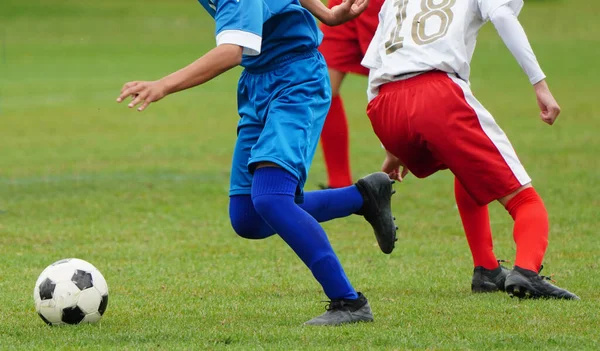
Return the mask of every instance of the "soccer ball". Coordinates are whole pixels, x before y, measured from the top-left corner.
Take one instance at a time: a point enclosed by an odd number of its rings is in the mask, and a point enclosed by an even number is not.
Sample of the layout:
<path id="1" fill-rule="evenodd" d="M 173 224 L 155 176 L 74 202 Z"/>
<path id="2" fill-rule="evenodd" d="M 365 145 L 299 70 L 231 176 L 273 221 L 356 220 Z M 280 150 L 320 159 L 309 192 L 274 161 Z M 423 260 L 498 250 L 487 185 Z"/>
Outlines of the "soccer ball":
<path id="1" fill-rule="evenodd" d="M 108 287 L 103 275 L 91 264 L 81 259 L 71 258 L 57 261 L 46 268 L 40 275 L 35 284 L 33 295 L 36 311 L 44 322 L 51 325 L 90 323 L 99 322 L 107 307 L 108 301 Z"/>

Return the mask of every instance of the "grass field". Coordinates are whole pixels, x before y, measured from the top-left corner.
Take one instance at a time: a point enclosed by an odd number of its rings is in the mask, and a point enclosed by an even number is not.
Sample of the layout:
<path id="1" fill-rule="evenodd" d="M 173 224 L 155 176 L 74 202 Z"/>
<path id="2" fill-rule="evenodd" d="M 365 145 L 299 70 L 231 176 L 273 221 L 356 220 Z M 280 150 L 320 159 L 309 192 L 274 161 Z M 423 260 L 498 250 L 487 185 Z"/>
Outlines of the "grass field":
<path id="1" fill-rule="evenodd" d="M 167 98 L 140 115 L 114 102 L 123 83 L 134 79 L 156 79 L 194 60 L 214 45 L 213 24 L 196 1 L 25 1 L 1 0 L 0 13 L 0 349 L 197 349 L 282 350 L 305 349 L 358 350 L 366 349 L 591 350 L 600 348 L 600 279 L 598 275 L 600 195 L 600 115 L 597 105 L 600 47 L 599 2 L 591 0 L 528 1 L 521 18 L 564 113 L 553 128 L 540 122 L 532 88 L 490 25 L 481 34 L 473 66 L 472 88 L 507 132 L 546 203 L 551 219 L 551 232 L 544 273 L 554 273 L 558 284 L 580 295 L 581 302 L 512 300 L 504 294 L 470 295 L 471 260 L 454 203 L 451 174 L 443 172 L 423 181 L 410 178 L 398 186 L 393 206 L 401 229 L 396 250 L 389 257 L 379 252 L 368 226 L 359 217 L 339 220 L 325 226 L 353 284 L 369 297 L 377 322 L 332 328 L 304 328 L 301 323 L 323 312 L 325 297 L 311 275 L 279 238 L 254 243 L 238 238 L 229 226 L 227 211 L 228 174 L 236 122 L 235 93 L 238 68 L 202 87 Z M 35 313 L 31 294 L 36 278 L 45 266 L 63 257 L 78 257 L 94 263 L 107 279 L 111 294 L 107 313 L 98 325 L 52 328 L 45 326 Z M 352 76 L 342 88 L 351 122 L 353 172 L 356 177 L 378 170 L 383 154 L 364 114 L 366 80 Z M 511 220 L 499 204 L 490 205 L 498 258 L 514 259 Z M 321 154 L 317 154 L 309 181 L 309 190 L 325 180 Z"/>

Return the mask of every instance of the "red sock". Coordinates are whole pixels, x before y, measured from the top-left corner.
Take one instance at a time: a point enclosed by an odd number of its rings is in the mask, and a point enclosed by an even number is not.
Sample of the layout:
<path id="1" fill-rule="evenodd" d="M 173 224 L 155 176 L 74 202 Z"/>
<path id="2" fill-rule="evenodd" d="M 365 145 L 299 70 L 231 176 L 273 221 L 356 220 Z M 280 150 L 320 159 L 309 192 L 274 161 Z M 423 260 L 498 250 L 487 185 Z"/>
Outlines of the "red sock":
<path id="1" fill-rule="evenodd" d="M 341 97 L 339 95 L 333 97 L 330 109 L 327 116 L 321 135 L 321 142 L 328 175 L 328 186 L 335 188 L 345 187 L 353 184 L 350 168 L 349 153 L 349 141 L 347 120 Z"/>
<path id="2" fill-rule="evenodd" d="M 549 230 L 548 215 L 543 202 L 534 188 L 527 188 L 519 193 L 506 204 L 506 208 L 515 221 L 513 235 L 516 246 L 516 256 L 515 265 L 521 268 L 539 272 L 548 244 L 548 234 Z"/>
<path id="3" fill-rule="evenodd" d="M 499 265 L 497 260 L 493 252 L 493 243 L 488 210 L 488 206 L 479 206 L 462 185 L 455 177 L 455 195 L 456 201 L 470 249 L 472 254 L 474 266 L 482 266 L 487 269 L 496 269 Z"/>

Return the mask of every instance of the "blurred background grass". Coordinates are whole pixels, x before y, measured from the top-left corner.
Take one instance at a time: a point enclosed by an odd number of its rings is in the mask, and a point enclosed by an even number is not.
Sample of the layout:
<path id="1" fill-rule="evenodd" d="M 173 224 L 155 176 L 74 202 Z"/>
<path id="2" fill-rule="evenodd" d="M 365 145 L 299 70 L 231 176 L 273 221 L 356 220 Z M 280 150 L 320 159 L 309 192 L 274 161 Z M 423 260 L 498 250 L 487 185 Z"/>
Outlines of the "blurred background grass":
<path id="1" fill-rule="evenodd" d="M 169 97 L 140 114 L 113 102 L 124 82 L 136 79 L 156 79 L 192 61 L 214 46 L 214 23 L 195 1 L 33 1 L 1 0 L 0 5 L 0 219 L 0 303 L 0 348 L 59 348 L 179 349 L 200 348 L 278 349 L 428 349 L 596 349 L 598 338 L 598 241 L 600 121 L 596 101 L 600 51 L 599 3 L 592 1 L 528 1 L 520 17 L 564 114 L 552 128 L 540 123 L 534 94 L 524 75 L 490 24 L 481 33 L 473 64 L 472 89 L 506 131 L 549 209 L 552 230 L 545 268 L 564 286 L 584 298 L 575 304 L 540 301 L 517 303 L 504 295 L 470 296 L 471 260 L 454 204 L 451 175 L 444 171 L 423 182 L 410 177 L 397 188 L 394 207 L 401 229 L 396 251 L 390 256 L 380 255 L 368 227 L 358 217 L 325 224 L 327 231 L 353 283 L 369 297 L 377 318 L 376 324 L 323 329 L 302 329 L 299 324 L 322 311 L 320 289 L 303 266 L 278 238 L 253 243 L 236 238 L 227 221 L 228 174 L 237 120 L 235 94 L 238 68 L 201 87 Z M 105 274 L 112 292 L 108 311 L 100 326 L 47 329 L 33 311 L 31 293 L 36 277 L 47 264 L 71 255 L 91 261 Z M 366 81 L 361 77 L 350 77 L 342 88 L 350 121 L 353 170 L 355 177 L 378 170 L 383 154 L 364 114 Z M 514 256 L 510 219 L 500 205 L 490 205 L 498 257 L 510 259 Z M 309 178 L 309 189 L 326 180 L 319 152 Z"/>

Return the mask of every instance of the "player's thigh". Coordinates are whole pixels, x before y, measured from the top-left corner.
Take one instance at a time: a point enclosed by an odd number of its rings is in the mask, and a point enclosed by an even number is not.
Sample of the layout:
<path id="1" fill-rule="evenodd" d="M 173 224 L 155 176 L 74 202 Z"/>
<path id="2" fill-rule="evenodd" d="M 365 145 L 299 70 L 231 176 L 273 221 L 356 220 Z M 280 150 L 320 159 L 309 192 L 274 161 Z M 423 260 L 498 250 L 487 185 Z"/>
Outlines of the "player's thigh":
<path id="1" fill-rule="evenodd" d="M 320 54 L 315 54 L 315 56 L 295 62 L 274 72 L 268 76 L 263 76 L 263 83 L 270 86 L 278 86 L 282 87 L 274 92 L 267 109 L 264 113 L 264 127 L 258 140 L 252 150 L 249 163 L 251 171 L 257 164 L 264 162 L 272 162 L 287 170 L 299 179 L 299 186 L 301 190 L 306 180 L 331 101 L 331 91 L 325 63 Z"/>
<path id="2" fill-rule="evenodd" d="M 323 55 L 327 63 L 328 67 L 344 73 L 354 73 L 364 75 L 368 75 L 368 70 L 360 64 L 363 58 L 364 54 L 359 41 L 355 19 L 338 26 L 331 27 L 323 25 L 321 26 L 324 36 L 321 44 L 318 49 Z"/>
<path id="3" fill-rule="evenodd" d="M 235 146 L 232 161 L 230 177 L 230 195 L 251 195 L 252 175 L 249 171 L 248 166 L 251 155 L 252 148 L 257 142 L 262 130 L 262 125 L 244 123 L 244 117 L 242 117 L 238 126 L 238 135 Z"/>
<path id="4" fill-rule="evenodd" d="M 410 124 L 410 117 L 403 102 L 412 94 L 406 89 L 400 89 L 381 94 L 368 104 L 367 113 L 375 133 L 386 150 L 399 158 L 411 173 L 420 178 L 424 178 L 445 167 L 438 161 L 415 135 L 412 130 Z"/>
<path id="5" fill-rule="evenodd" d="M 455 99 L 444 99 L 448 113 L 443 117 L 446 121 L 442 136 L 432 144 L 435 148 L 434 154 L 438 155 L 459 180 L 472 197 L 481 205 L 486 204 L 510 194 L 531 181 L 520 161 L 508 138 L 491 115 L 473 95 L 467 83 L 455 77 L 451 77 Z"/>
<path id="6" fill-rule="evenodd" d="M 341 85 L 346 75 L 346 73 L 333 68 L 329 68 L 328 71 L 330 79 L 331 89 L 332 92 L 332 96 L 338 96 L 340 92 Z"/>
<path id="7" fill-rule="evenodd" d="M 235 195 L 247 195 L 251 194 L 252 175 L 249 171 L 248 166 L 251 155 L 252 148 L 258 141 L 263 129 L 263 123 L 257 114 L 254 105 L 246 87 L 247 81 L 247 75 L 243 73 L 239 83 L 238 100 L 238 112 L 240 116 L 237 129 L 237 137 L 232 160 L 230 179 L 230 196 Z"/>
<path id="8" fill-rule="evenodd" d="M 358 40 L 355 39 L 355 34 L 354 36 L 338 40 L 325 37 L 319 49 L 325 58 L 328 67 L 332 68 L 344 73 L 353 73 L 368 76 L 368 69 L 362 66 L 361 63 L 363 56 Z"/>

